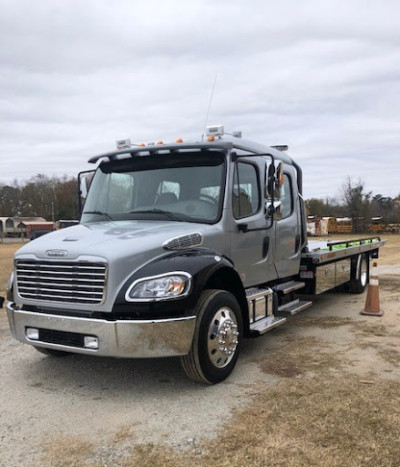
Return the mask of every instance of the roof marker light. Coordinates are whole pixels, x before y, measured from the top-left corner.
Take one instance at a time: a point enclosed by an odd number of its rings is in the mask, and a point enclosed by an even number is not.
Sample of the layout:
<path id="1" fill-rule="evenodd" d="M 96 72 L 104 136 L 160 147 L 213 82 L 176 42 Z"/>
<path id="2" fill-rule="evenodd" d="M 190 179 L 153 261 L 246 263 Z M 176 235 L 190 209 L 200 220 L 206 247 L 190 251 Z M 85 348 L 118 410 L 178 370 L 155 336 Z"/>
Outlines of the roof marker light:
<path id="1" fill-rule="evenodd" d="M 124 139 L 120 140 L 117 140 L 116 143 L 117 150 L 121 150 L 126 148 L 130 148 L 131 146 L 131 140 L 129 139 Z"/>
<path id="2" fill-rule="evenodd" d="M 206 136 L 223 136 L 224 134 L 224 126 L 222 125 L 216 125 L 212 126 L 207 126 L 206 129 Z"/>
<path id="3" fill-rule="evenodd" d="M 213 135 L 209 135 L 208 137 L 207 135 L 207 140 L 208 142 L 212 142 L 215 141 L 215 137 Z"/>
<path id="4" fill-rule="evenodd" d="M 183 143 L 183 139 L 181 138 L 177 138 L 176 143 Z"/>
<path id="5" fill-rule="evenodd" d="M 162 145 L 165 143 L 161 140 L 157 142 L 156 145 Z"/>

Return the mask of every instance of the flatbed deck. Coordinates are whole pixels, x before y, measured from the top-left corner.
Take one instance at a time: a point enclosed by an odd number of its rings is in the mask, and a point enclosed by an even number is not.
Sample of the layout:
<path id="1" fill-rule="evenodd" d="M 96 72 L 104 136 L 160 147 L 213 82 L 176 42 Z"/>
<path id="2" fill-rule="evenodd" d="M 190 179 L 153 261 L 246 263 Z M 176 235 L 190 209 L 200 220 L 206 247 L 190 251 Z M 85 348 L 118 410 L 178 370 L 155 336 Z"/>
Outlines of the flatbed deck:
<path id="1" fill-rule="evenodd" d="M 382 239 L 378 236 L 372 236 L 374 237 L 369 237 L 354 239 L 328 241 L 314 240 L 310 240 L 302 253 L 302 259 L 311 259 L 314 264 L 321 264 L 338 260 L 358 254 L 373 250 L 378 249 L 386 243 L 386 240 Z"/>

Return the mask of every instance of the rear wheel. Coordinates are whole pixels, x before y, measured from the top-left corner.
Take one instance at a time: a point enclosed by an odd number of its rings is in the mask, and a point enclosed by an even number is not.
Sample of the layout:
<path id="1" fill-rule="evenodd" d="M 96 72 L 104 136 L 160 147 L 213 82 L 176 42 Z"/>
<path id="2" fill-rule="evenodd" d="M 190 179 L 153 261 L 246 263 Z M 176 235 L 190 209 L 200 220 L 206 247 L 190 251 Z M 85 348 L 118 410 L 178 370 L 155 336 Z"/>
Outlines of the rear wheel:
<path id="1" fill-rule="evenodd" d="M 182 366 L 188 377 L 193 380 L 209 384 L 216 384 L 229 376 L 235 366 L 239 353 L 243 327 L 240 307 L 234 296 L 228 292 L 220 290 L 204 290 L 201 295 L 195 310 L 197 321 L 192 344 L 189 354 L 181 357 Z"/>
<path id="2" fill-rule="evenodd" d="M 70 355 L 70 353 L 68 352 L 52 349 L 50 349 L 42 347 L 34 346 L 35 349 L 39 352 L 45 355 L 55 357 L 64 357 Z"/>
<path id="3" fill-rule="evenodd" d="M 363 293 L 369 280 L 368 256 L 361 254 L 351 260 L 351 269 L 350 292 L 353 293 L 359 294 Z"/>

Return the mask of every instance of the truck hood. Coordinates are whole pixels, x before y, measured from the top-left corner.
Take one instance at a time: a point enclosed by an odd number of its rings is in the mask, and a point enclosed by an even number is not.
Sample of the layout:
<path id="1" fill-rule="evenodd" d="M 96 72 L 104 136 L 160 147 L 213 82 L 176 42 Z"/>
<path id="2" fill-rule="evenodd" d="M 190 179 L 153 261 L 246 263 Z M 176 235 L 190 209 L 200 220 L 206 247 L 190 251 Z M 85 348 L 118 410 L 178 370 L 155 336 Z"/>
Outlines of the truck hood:
<path id="1" fill-rule="evenodd" d="M 75 259 L 83 255 L 93 255 L 107 258 L 108 260 L 115 259 L 157 248 L 162 248 L 163 243 L 173 238 L 198 232 L 203 236 L 208 237 L 207 232 L 216 231 L 215 227 L 202 224 L 152 221 L 108 221 L 82 224 L 50 233 L 30 242 L 20 249 L 17 254 L 32 254 L 41 259 L 47 259 L 52 256 L 57 256 L 57 250 L 61 250 L 63 259 Z"/>
<path id="2" fill-rule="evenodd" d="M 108 265 L 108 289 L 106 301 L 96 309 L 100 311 L 111 311 L 116 295 L 129 276 L 147 263 L 169 253 L 162 245 L 169 240 L 191 234 L 199 233 L 203 239 L 202 247 L 209 248 L 217 252 L 221 252 L 221 226 L 179 222 L 163 221 L 108 221 L 82 224 L 50 233 L 30 242 L 17 251 L 15 258 L 19 257 L 58 261 L 63 260 L 105 260 Z M 53 307 L 62 308 L 63 304 L 53 303 Z M 28 303 L 35 304 L 30 299 Z M 69 308 L 76 308 L 70 304 Z"/>

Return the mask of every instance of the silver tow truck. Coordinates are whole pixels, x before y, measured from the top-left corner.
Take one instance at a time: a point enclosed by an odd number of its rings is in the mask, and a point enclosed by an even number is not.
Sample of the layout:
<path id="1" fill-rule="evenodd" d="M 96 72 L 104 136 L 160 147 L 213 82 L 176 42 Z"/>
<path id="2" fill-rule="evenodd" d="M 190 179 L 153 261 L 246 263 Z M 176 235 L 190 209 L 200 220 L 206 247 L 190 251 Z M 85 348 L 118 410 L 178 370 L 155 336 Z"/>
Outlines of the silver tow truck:
<path id="1" fill-rule="evenodd" d="M 376 258 L 384 242 L 378 236 L 338 242 L 307 242 L 306 220 L 302 191 L 302 172 L 300 167 L 287 153 L 284 147 L 269 147 L 224 134 L 223 126 L 208 127 L 206 139 L 201 142 L 134 145 L 128 140 L 118 142 L 118 149 L 89 159 L 98 166 L 93 173 L 81 173 L 79 185 L 81 197 L 85 198 L 79 225 L 56 231 L 28 243 L 16 252 L 13 273 L 9 282 L 7 311 L 12 336 L 48 355 L 61 356 L 76 353 L 89 355 L 137 358 L 179 356 L 188 378 L 210 384 L 222 381 L 232 372 L 238 358 L 243 338 L 257 337 L 285 323 L 288 316 L 308 308 L 313 295 L 338 287 L 353 293 L 362 293 L 368 283 L 370 258 Z"/>

